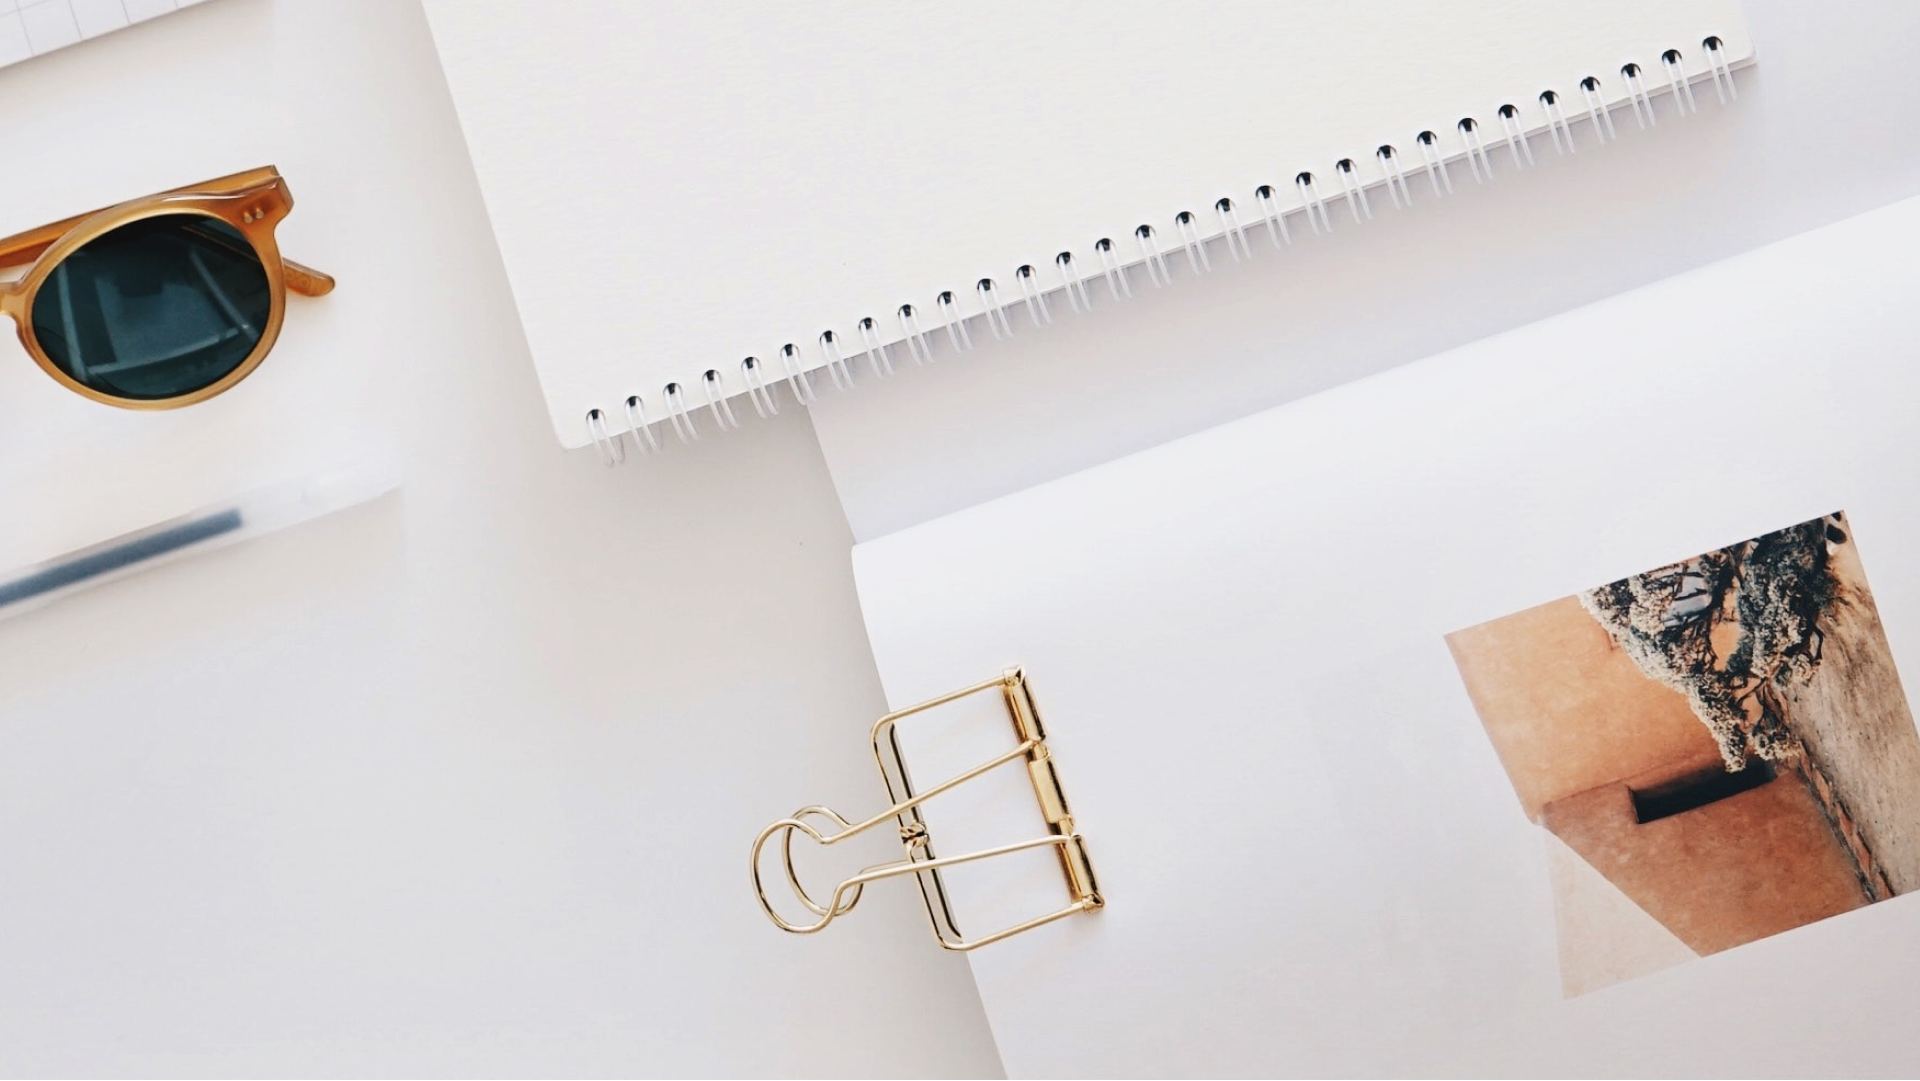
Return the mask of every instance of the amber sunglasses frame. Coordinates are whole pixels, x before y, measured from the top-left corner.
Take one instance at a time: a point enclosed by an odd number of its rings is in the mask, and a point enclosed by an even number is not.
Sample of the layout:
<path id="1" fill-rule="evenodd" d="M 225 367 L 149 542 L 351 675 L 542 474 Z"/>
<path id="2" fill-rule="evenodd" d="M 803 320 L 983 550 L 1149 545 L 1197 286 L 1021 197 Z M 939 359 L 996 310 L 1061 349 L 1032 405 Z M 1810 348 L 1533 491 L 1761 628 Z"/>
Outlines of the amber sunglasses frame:
<path id="1" fill-rule="evenodd" d="M 24 275 L 0 286 L 0 312 L 14 320 L 21 344 L 40 368 L 65 387 L 93 401 L 134 410 L 166 410 L 198 403 L 224 393 L 252 373 L 271 350 L 283 324 L 287 290 L 316 298 L 333 290 L 332 276 L 281 257 L 273 231 L 292 209 L 293 199 L 277 168 L 268 166 L 135 199 L 0 239 L 0 269 L 28 265 Z M 37 293 L 55 267 L 82 246 L 115 229 L 148 218 L 194 213 L 224 222 L 239 232 L 257 253 L 270 287 L 269 317 L 254 348 L 234 370 L 205 387 L 169 398 L 139 399 L 107 394 L 78 382 L 52 361 L 33 334 L 31 314 Z"/>

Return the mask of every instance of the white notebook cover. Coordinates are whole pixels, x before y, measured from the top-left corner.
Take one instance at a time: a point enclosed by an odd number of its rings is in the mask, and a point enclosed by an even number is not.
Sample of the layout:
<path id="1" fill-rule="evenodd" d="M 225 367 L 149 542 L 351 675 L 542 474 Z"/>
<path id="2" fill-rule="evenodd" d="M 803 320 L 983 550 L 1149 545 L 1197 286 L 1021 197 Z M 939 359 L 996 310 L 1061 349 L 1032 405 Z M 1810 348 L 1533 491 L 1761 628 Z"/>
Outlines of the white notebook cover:
<path id="1" fill-rule="evenodd" d="M 874 652 L 891 704 L 900 708 L 1020 663 L 1031 678 L 1069 802 L 1087 839 L 1108 906 L 968 955 L 1010 1076 L 1300 1074 L 1855 1075 L 1904 1070 L 1920 1047 L 1898 1004 L 1910 998 L 1920 907 L 1903 895 L 1669 968 L 1673 948 L 1632 904 L 1589 890 L 1595 909 L 1565 907 L 1566 855 L 1526 816 L 1450 653 L 1448 634 L 1834 511 L 1845 511 L 1898 671 L 1920 673 L 1920 496 L 1918 492 L 1920 360 L 1909 317 L 1920 280 L 1920 200 L 1913 200 L 857 547 L 853 559 Z M 1015 774 L 1003 786 L 951 792 L 927 807 L 940 855 L 1032 835 L 1032 793 Z M 1063 899 L 1058 872 L 1040 861 L 1010 869 L 987 862 L 949 879 L 962 931 Z M 901 732 L 923 787 L 980 752 L 945 722 Z M 1571 998 L 1568 935 L 1621 967 Z M 1911 750 L 1912 720 L 1902 711 L 1887 739 Z"/>
<path id="2" fill-rule="evenodd" d="M 1164 252 L 1180 247 L 1175 215 L 1188 210 L 1200 236 L 1221 231 L 1215 201 L 1229 196 L 1256 226 L 1254 189 L 1272 184 L 1280 210 L 1299 211 L 1295 175 L 1310 171 L 1323 198 L 1341 194 L 1335 162 L 1352 158 L 1359 181 L 1380 182 L 1376 148 L 1392 144 L 1409 171 L 1419 172 L 1418 133 L 1433 130 L 1438 154 L 1462 156 L 1461 117 L 1476 117 L 1489 150 L 1501 149 L 1500 106 L 1514 104 L 1521 127 L 1545 130 L 1541 91 L 1555 89 L 1570 117 L 1585 110 L 1579 80 L 1592 74 L 1610 105 L 1628 100 L 1621 65 L 1640 63 L 1648 90 L 1666 87 L 1661 54 L 1677 48 L 1690 76 L 1707 71 L 1703 39 L 1718 35 L 1735 67 L 1753 53 L 1734 0 L 1545 4 L 1482 0 L 1470 4 L 1314 5 L 893 5 L 564 5 L 427 0 L 426 6 L 561 443 L 588 444 L 587 411 L 601 409 L 612 432 L 627 428 L 630 396 L 656 425 L 669 416 L 668 383 L 706 432 L 719 420 L 707 402 L 748 390 L 742 359 L 756 356 L 773 405 L 793 406 L 781 349 L 792 343 L 799 370 L 827 364 L 819 335 L 828 330 L 859 371 L 864 317 L 883 342 L 901 339 L 900 305 L 913 304 L 925 329 L 940 335 L 936 296 L 950 290 L 963 317 L 984 310 L 975 283 L 991 278 L 1001 304 L 1021 303 L 1017 267 L 1034 265 L 1036 288 L 1059 288 L 1056 253 L 1071 251 L 1082 274 L 1098 274 L 1097 239 L 1112 238 L 1120 261 L 1142 259 L 1134 228 L 1150 223 Z"/>

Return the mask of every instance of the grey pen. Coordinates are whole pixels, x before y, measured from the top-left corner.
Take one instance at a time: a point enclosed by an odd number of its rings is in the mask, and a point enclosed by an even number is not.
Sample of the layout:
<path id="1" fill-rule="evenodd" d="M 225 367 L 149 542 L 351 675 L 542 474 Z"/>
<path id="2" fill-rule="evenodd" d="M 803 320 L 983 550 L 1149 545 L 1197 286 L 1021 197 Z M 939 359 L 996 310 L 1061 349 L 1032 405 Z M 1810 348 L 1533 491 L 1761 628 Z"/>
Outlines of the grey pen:
<path id="1" fill-rule="evenodd" d="M 44 606 L 61 598 L 185 556 L 216 549 L 375 498 L 397 486 L 397 477 L 388 469 L 354 466 L 248 492 L 244 495 L 29 566 L 0 577 L 0 620 Z"/>

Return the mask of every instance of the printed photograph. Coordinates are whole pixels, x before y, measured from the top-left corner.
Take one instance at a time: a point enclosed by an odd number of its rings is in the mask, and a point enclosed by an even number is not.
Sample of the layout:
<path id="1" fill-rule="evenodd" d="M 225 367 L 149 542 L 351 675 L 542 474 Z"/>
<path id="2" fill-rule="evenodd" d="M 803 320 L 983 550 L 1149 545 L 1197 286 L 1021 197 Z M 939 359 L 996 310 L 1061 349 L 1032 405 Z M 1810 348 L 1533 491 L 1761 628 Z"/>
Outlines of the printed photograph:
<path id="1" fill-rule="evenodd" d="M 1920 884 L 1920 743 L 1847 519 L 1836 512 L 1451 634 L 1446 642 L 1526 818 L 1538 826 L 1547 849 L 1564 993 L 1575 996 L 1676 963 L 1738 946 L 1907 892 Z"/>

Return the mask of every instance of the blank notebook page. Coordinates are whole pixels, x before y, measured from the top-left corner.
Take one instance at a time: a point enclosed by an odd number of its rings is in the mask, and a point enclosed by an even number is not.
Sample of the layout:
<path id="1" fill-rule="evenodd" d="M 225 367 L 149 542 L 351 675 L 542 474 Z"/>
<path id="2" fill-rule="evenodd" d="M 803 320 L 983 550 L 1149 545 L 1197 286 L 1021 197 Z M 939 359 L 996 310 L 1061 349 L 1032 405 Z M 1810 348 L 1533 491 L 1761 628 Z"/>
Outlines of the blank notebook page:
<path id="1" fill-rule="evenodd" d="M 896 709 L 1022 664 L 1047 723 L 1049 746 L 1108 904 L 968 955 L 1009 1076 L 1442 1075 L 1869 1075 L 1905 1069 L 1920 1045 L 1904 1014 L 1920 932 L 1920 904 L 1901 895 L 1697 958 L 1530 821 L 1457 668 L 1447 636 L 1605 583 L 1842 510 L 1851 525 L 1826 537 L 1862 558 L 1894 668 L 1920 672 L 1920 498 L 1915 493 L 1920 352 L 1910 329 L 1920 202 L 1916 199 L 856 547 L 855 572 L 877 666 Z M 924 806 L 934 848 L 943 857 L 1036 835 L 1033 792 L 1018 773 L 944 793 Z M 1058 868 L 990 860 L 953 867 L 949 883 L 960 930 L 976 935 L 1066 902 Z M 1738 884 L 1765 880 L 1788 818 L 1770 818 L 1718 849 L 1700 833 L 1697 885 L 1734 915 L 1776 899 Z M 903 749 L 922 788 L 989 754 L 942 723 L 901 727 Z M 1915 757 L 1911 716 L 1867 704 L 1844 715 L 1883 734 L 1886 769 Z M 1884 822 L 1868 798 L 1851 806 L 1885 840 L 1912 836 L 1920 815 Z M 1535 680 L 1546 711 L 1574 675 L 1558 667 Z M 1621 697 L 1619 723 L 1581 730 L 1603 737 L 1648 719 Z M 1844 663 L 1857 640 L 1832 633 L 1820 664 Z M 1867 618 L 1862 596 L 1849 592 L 1840 621 Z M 1912 807 L 1912 779 L 1881 794 Z M 1006 746 L 1006 722 L 978 718 Z"/>
<path id="2" fill-rule="evenodd" d="M 1001 303 L 1020 299 L 1016 268 L 1034 265 L 1036 287 L 1057 288 L 1056 254 L 1072 251 L 1083 274 L 1099 272 L 1095 241 L 1112 237 L 1117 260 L 1142 259 L 1134 228 L 1151 223 L 1164 250 L 1179 247 L 1175 215 L 1190 210 L 1201 234 L 1218 233 L 1217 199 L 1231 197 L 1253 218 L 1256 187 L 1273 185 L 1279 210 L 1298 210 L 1295 176 L 1310 171 L 1322 196 L 1339 195 L 1336 161 L 1354 159 L 1360 180 L 1379 181 L 1376 148 L 1393 144 L 1407 168 L 1419 168 L 1418 133 L 1435 132 L 1437 154 L 1464 154 L 1460 118 L 1479 117 L 1481 137 L 1498 146 L 1501 105 L 1513 104 L 1524 128 L 1545 128 L 1540 92 L 1556 88 L 1571 114 L 1584 109 L 1579 80 L 1594 75 L 1607 102 L 1627 101 L 1622 64 L 1640 63 L 1649 90 L 1665 86 L 1660 56 L 1675 48 L 1694 77 L 1707 71 L 1702 41 L 1716 35 L 1733 66 L 1752 56 L 1734 0 L 1627 0 L 1598 6 L 1489 1 L 1454 4 L 1335 5 L 909 5 L 869 2 L 822 5 L 565 5 L 427 0 L 428 12 L 560 442 L 588 444 L 587 411 L 600 408 L 615 431 L 626 428 L 631 397 L 655 424 L 667 416 L 669 383 L 689 410 L 749 389 L 743 359 L 754 356 L 777 404 L 792 405 L 783 345 L 797 371 L 825 365 L 824 330 L 850 359 L 864 350 L 861 319 L 881 341 L 899 341 L 905 303 L 938 335 L 941 292 L 953 292 L 960 316 L 983 311 L 976 283 L 991 278 Z"/>

